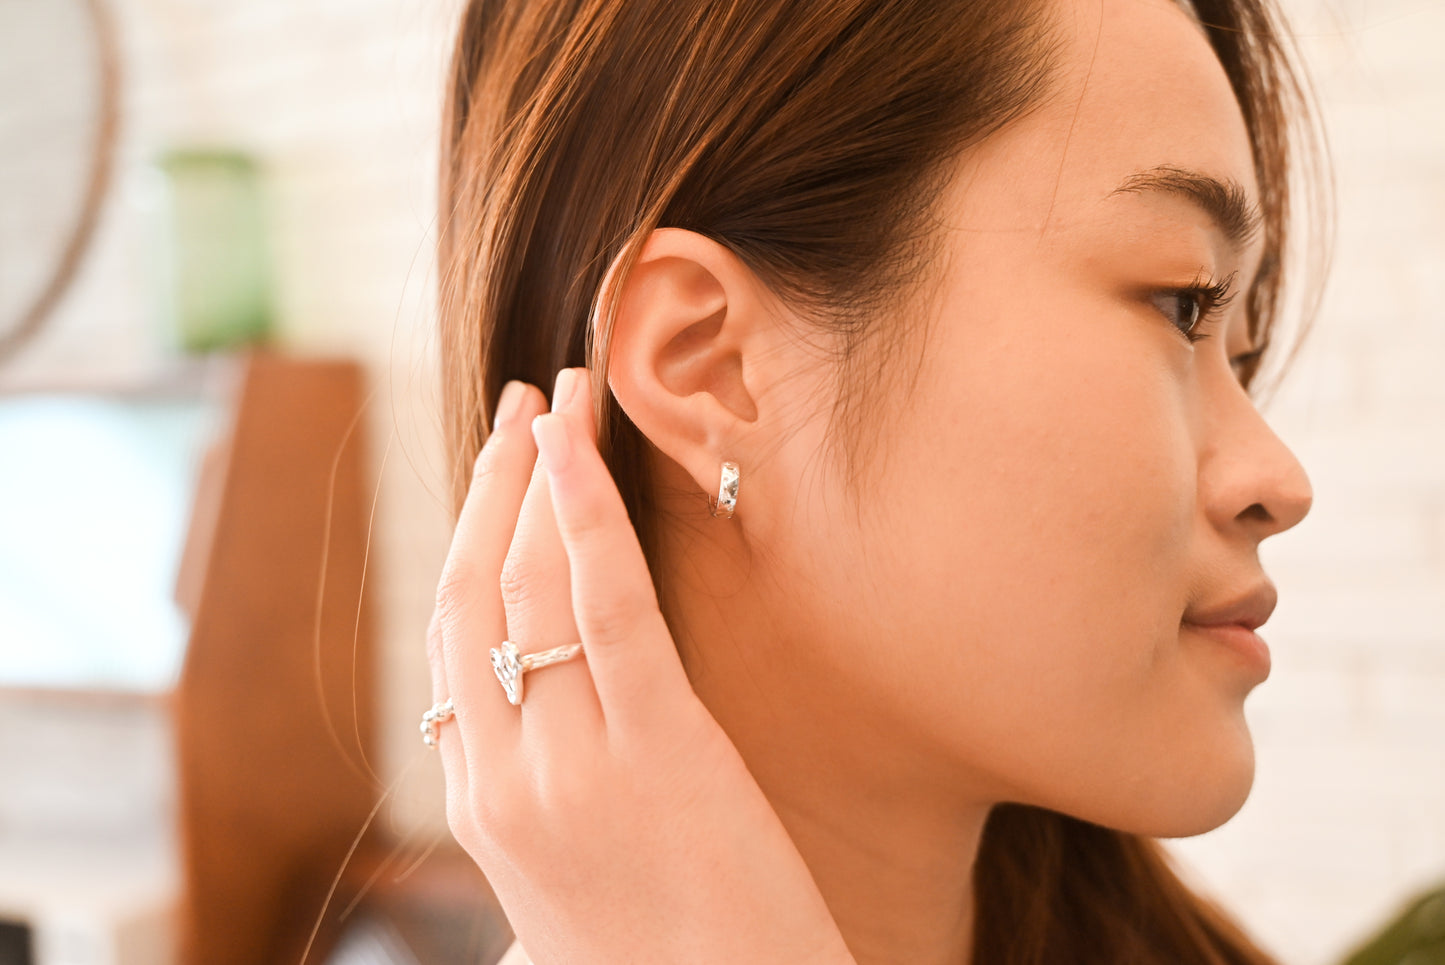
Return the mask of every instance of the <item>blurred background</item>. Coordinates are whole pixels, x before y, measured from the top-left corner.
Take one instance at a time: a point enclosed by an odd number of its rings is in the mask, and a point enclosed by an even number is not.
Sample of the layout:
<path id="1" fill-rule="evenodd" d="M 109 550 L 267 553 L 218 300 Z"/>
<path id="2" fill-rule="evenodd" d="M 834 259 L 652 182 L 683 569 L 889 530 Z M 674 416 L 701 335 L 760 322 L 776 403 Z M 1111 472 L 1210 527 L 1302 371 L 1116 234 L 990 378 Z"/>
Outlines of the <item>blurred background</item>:
<path id="1" fill-rule="evenodd" d="M 432 336 L 436 143 L 443 77 L 459 3 L 388 0 L 0 0 L 0 965 L 205 962 L 491 962 L 509 940 L 487 890 L 446 834 L 439 764 L 419 742 L 416 721 L 431 699 L 422 641 L 448 536 Z M 1254 792 L 1240 814 L 1214 833 L 1167 843 L 1192 883 L 1230 907 L 1268 948 L 1290 963 L 1445 962 L 1445 743 L 1445 335 L 1437 303 L 1445 280 L 1445 5 L 1435 0 L 1285 0 L 1320 98 L 1338 181 L 1338 242 L 1321 314 L 1265 415 L 1309 470 L 1316 501 L 1304 525 L 1262 545 L 1262 561 L 1281 593 L 1268 629 L 1275 669 L 1245 705 L 1259 756 Z"/>

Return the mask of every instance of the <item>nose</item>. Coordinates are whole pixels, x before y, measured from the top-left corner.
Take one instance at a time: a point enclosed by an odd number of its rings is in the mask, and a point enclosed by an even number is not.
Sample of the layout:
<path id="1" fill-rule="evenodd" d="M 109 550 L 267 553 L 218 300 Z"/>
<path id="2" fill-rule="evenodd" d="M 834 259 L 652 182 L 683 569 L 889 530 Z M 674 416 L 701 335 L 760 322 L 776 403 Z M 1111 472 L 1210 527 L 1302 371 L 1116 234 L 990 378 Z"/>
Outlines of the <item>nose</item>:
<path id="1" fill-rule="evenodd" d="M 1296 526 L 1308 513 L 1313 501 L 1312 487 L 1304 467 L 1266 421 L 1242 385 L 1230 375 L 1231 390 L 1209 399 L 1209 410 L 1214 415 L 1208 420 L 1200 466 L 1199 491 L 1210 520 L 1222 532 L 1238 531 L 1258 541 Z"/>

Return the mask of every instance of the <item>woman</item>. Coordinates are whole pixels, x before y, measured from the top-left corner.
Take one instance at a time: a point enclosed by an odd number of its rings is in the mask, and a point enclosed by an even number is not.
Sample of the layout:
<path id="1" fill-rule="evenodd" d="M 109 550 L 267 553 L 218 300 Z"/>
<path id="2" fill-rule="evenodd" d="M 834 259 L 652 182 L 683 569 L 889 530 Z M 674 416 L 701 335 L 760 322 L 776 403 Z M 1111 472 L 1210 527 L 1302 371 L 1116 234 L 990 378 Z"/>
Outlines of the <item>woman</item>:
<path id="1" fill-rule="evenodd" d="M 1289 124 L 1303 107 L 1266 0 L 1036 0 L 731 0 L 487 0 L 467 5 L 456 50 L 442 162 L 441 349 L 459 517 L 429 637 L 437 704 L 423 725 L 443 755 L 451 829 L 489 877 L 518 937 L 511 962 L 1074 963 L 1270 961 L 1223 914 L 1180 883 L 1153 838 L 1199 834 L 1228 821 L 1249 794 L 1255 760 L 1241 706 L 1270 668 L 1256 634 L 1277 598 L 1257 559 L 1260 541 L 1301 521 L 1312 501 L 1306 472 L 1261 418 L 1249 394 L 1277 310 L 1288 216 Z M 553 665 L 524 670 L 519 657 L 579 643 Z"/>

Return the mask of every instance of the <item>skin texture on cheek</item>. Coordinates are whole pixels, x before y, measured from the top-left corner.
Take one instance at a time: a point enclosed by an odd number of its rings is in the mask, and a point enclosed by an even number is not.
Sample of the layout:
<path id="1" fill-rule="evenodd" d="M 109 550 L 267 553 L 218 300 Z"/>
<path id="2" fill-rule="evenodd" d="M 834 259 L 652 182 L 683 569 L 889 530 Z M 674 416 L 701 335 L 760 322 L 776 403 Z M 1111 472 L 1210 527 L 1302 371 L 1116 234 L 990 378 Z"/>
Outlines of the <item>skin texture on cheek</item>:
<path id="1" fill-rule="evenodd" d="M 1044 298 L 1019 298 L 1007 314 L 974 302 L 966 317 L 970 345 L 930 356 L 951 361 L 932 386 L 931 420 L 940 433 L 934 445 L 895 462 L 930 466 L 930 474 L 892 480 L 908 497 L 880 504 L 877 539 L 911 538 L 912 565 L 885 575 L 879 594 L 928 602 L 908 611 L 895 633 L 912 648 L 933 650 L 925 660 L 943 677 L 967 682 L 962 701 L 943 690 L 926 691 L 916 711 L 931 730 L 963 743 L 952 750 L 1007 775 L 1019 798 L 1062 807 L 1056 789 L 1108 770 L 1105 758 L 1141 760 L 1140 741 L 1158 719 L 1157 704 L 1168 701 L 1170 654 L 1177 629 L 1176 592 L 1166 575 L 1182 573 L 1193 516 L 1193 455 L 1181 434 L 1178 411 L 1156 377 L 1131 375 L 1117 353 L 1116 339 L 1064 336 L 1058 310 L 1026 279 L 1017 291 L 1038 291 Z M 973 261 L 989 272 L 989 258 Z"/>

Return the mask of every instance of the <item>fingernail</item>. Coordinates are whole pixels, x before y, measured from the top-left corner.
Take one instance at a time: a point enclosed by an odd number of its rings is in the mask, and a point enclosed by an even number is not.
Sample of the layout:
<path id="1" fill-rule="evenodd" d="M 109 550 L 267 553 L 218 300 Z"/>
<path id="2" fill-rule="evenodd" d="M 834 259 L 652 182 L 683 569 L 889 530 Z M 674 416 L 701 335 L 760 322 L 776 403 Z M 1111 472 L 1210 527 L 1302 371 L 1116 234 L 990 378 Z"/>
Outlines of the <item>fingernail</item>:
<path id="1" fill-rule="evenodd" d="M 507 382 L 499 398 L 498 406 L 495 414 L 493 427 L 494 431 L 504 422 L 512 419 L 518 413 L 524 394 L 524 384 L 516 379 Z"/>
<path id="2" fill-rule="evenodd" d="M 564 418 L 556 413 L 543 413 L 534 418 L 532 422 L 532 432 L 548 474 L 554 474 L 563 470 L 570 460 L 570 445 Z"/>
<path id="3" fill-rule="evenodd" d="M 580 370 L 573 368 L 564 368 L 558 373 L 554 387 L 554 393 L 551 406 L 553 412 L 559 411 L 563 407 L 567 405 L 575 394 Z"/>

